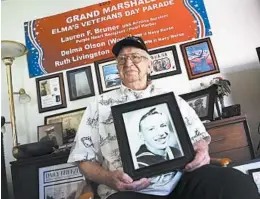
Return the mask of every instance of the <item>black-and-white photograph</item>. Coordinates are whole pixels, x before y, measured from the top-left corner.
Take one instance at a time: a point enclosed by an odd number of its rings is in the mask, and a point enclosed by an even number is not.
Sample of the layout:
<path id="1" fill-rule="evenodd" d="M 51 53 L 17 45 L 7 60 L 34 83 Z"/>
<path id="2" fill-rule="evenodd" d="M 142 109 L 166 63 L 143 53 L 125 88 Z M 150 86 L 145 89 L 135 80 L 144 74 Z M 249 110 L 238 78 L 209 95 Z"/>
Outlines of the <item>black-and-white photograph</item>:
<path id="1" fill-rule="evenodd" d="M 80 123 L 83 116 L 84 112 L 86 109 L 87 108 L 79 108 L 81 109 L 77 109 L 69 111 L 56 114 L 47 116 L 45 116 L 45 124 L 49 124 L 62 123 L 63 133 L 63 144 L 73 143 L 71 142 L 73 142 Z"/>
<path id="2" fill-rule="evenodd" d="M 38 140 L 39 142 L 48 141 L 53 141 L 56 147 L 57 146 L 60 146 L 64 143 L 63 142 L 62 123 L 56 123 L 54 124 L 38 126 Z"/>
<path id="3" fill-rule="evenodd" d="M 176 134 L 176 130 L 171 119 L 169 111 L 166 103 L 141 109 L 126 113 L 123 114 L 124 121 L 126 128 L 127 136 L 129 140 L 130 147 L 135 169 L 137 169 L 148 166 L 160 163 L 169 160 L 175 159 L 183 156 L 183 151 L 179 141 L 178 135 Z"/>
<path id="4" fill-rule="evenodd" d="M 86 66 L 88 67 L 85 67 L 69 71 L 65 72 L 67 73 L 67 78 L 69 91 L 70 99 L 71 101 L 84 98 L 93 96 L 95 95 L 94 90 L 93 81 L 92 77 L 91 66 Z"/>
<path id="5" fill-rule="evenodd" d="M 180 95 L 180 97 L 184 99 L 195 111 L 200 119 L 203 121 L 208 120 L 208 121 L 212 121 L 216 118 L 214 114 L 214 110 L 217 105 L 216 106 L 217 94 L 217 87 L 213 85 L 207 88 L 196 91 L 191 92 Z"/>
<path id="6" fill-rule="evenodd" d="M 207 116 L 208 112 L 208 101 L 209 97 L 210 96 L 206 95 L 204 96 L 203 96 L 193 99 L 187 101 L 189 105 L 193 108 L 199 117 L 203 117 Z"/>
<path id="7" fill-rule="evenodd" d="M 44 187 L 44 199 L 75 199 L 75 196 L 77 192 L 78 187 L 79 187 L 82 182 L 82 180 L 77 180 L 79 181 L 61 183 L 60 184 L 56 184 Z"/>
<path id="8" fill-rule="evenodd" d="M 124 172 L 130 176 L 135 180 L 145 177 L 157 176 L 161 174 L 165 174 L 176 169 L 183 169 L 185 165 L 193 159 L 195 154 L 191 141 L 180 111 L 174 94 L 172 92 L 164 94 L 142 99 L 135 101 L 112 106 L 112 114 L 118 142 L 120 154 Z"/>

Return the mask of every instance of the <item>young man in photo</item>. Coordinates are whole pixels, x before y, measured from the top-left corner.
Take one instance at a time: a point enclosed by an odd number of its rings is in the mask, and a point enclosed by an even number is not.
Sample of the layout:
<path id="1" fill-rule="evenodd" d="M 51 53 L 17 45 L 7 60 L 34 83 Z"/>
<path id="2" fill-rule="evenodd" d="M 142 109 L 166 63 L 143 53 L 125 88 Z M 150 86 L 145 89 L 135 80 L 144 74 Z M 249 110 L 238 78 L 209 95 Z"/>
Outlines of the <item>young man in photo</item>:
<path id="1" fill-rule="evenodd" d="M 144 144 L 140 146 L 140 147 L 136 154 L 137 161 L 139 168 L 140 168 L 163 162 L 167 160 L 171 160 L 183 156 L 180 150 L 174 147 L 171 147 L 170 144 L 171 139 L 170 139 L 172 132 L 170 131 L 168 118 L 162 113 L 157 111 L 156 108 L 152 108 L 152 109 L 142 116 L 139 123 L 139 130 L 141 139 L 144 141 Z"/>

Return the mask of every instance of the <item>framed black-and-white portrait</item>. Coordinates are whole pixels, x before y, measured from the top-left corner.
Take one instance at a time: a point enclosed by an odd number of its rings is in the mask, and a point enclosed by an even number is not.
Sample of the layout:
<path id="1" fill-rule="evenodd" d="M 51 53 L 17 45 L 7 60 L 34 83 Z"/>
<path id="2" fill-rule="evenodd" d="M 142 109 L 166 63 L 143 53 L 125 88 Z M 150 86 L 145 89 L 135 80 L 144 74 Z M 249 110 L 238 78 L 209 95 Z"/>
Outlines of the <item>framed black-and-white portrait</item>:
<path id="1" fill-rule="evenodd" d="M 118 141 L 120 153 L 123 165 L 124 172 L 128 174 L 134 179 L 138 179 L 144 177 L 148 177 L 158 175 L 182 168 L 194 158 L 194 151 L 185 125 L 173 93 L 167 93 L 162 95 L 114 106 L 112 106 L 112 113 Z"/>
<path id="2" fill-rule="evenodd" d="M 169 47 L 163 48 L 154 50 L 149 52 L 150 56 L 151 54 L 152 62 L 152 66 L 150 75 L 151 79 L 155 79 L 178 74 L 181 74 L 181 70 L 179 61 L 177 51 L 175 46 L 171 46 Z"/>
<path id="3" fill-rule="evenodd" d="M 39 126 L 37 128 L 37 134 L 38 140 L 39 142 L 48 141 L 53 141 L 56 147 L 57 146 L 61 146 L 63 143 L 62 123 L 56 123 L 52 124 Z"/>
<path id="4" fill-rule="evenodd" d="M 95 62 L 94 61 L 96 73 L 98 82 L 99 92 L 102 93 L 106 92 L 119 88 L 121 84 L 121 79 L 120 79 L 117 67 L 117 62 L 114 58 L 111 58 L 103 60 Z"/>
<path id="5" fill-rule="evenodd" d="M 212 121 L 214 118 L 214 107 L 216 100 L 217 90 L 215 86 L 213 85 L 209 87 L 208 88 L 193 92 L 180 95 L 195 111 L 201 120 L 208 120 Z"/>
<path id="6" fill-rule="evenodd" d="M 62 108 L 66 108 L 67 106 L 65 92 L 63 78 L 63 73 L 59 73 L 57 74 L 51 75 L 38 78 L 36 78 L 36 87 L 37 93 L 38 105 L 39 113 L 55 110 Z"/>
<path id="7" fill-rule="evenodd" d="M 62 123 L 63 131 L 63 144 L 73 143 L 71 142 L 73 142 L 80 123 L 86 108 L 79 108 L 81 109 L 77 109 L 69 111 L 56 114 L 47 116 L 45 116 L 44 121 L 45 125 L 49 124 Z"/>
<path id="8" fill-rule="evenodd" d="M 80 68 L 73 70 L 67 71 L 67 77 L 69 92 L 70 99 L 71 101 L 84 98 L 90 97 L 95 95 L 93 81 L 91 69 L 91 66 L 87 66 L 87 67 Z"/>

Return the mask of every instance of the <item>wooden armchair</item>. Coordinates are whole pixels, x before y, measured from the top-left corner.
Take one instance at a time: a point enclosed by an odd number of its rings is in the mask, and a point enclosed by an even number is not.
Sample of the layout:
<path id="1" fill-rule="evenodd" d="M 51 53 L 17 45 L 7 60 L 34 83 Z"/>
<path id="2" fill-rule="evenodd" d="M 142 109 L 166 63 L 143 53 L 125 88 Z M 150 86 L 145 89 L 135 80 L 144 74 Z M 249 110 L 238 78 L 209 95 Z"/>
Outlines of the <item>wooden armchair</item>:
<path id="1" fill-rule="evenodd" d="M 97 194 L 97 186 L 99 185 L 93 182 L 87 182 L 82 193 L 79 197 L 79 199 L 99 199 L 99 196 Z M 210 163 L 210 164 L 219 166 L 226 167 L 231 163 L 231 160 L 227 158 L 211 158 Z"/>

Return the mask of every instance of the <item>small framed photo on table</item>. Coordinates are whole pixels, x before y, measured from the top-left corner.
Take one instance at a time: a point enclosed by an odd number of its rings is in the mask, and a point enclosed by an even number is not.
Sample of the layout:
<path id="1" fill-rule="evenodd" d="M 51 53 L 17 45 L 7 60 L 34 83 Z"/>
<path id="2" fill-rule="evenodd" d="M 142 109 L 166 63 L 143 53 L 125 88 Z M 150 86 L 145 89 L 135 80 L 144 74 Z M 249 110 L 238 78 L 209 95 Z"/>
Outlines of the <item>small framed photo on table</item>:
<path id="1" fill-rule="evenodd" d="M 194 150 L 175 98 L 174 93 L 167 93 L 165 94 L 111 107 L 121 157 L 124 171 L 134 179 L 139 179 L 143 177 L 149 177 L 158 175 L 173 171 L 182 168 L 194 158 Z"/>
<path id="2" fill-rule="evenodd" d="M 95 95 L 93 81 L 92 77 L 91 66 L 86 66 L 88 67 L 79 68 L 74 70 L 66 71 L 67 77 L 69 92 L 70 99 L 71 101 L 84 98 L 90 97 Z"/>
<path id="3" fill-rule="evenodd" d="M 98 83 L 99 91 L 101 94 L 105 92 L 106 92 L 119 88 L 121 84 L 121 79 L 120 79 L 117 67 L 117 62 L 114 58 L 111 58 L 103 60 L 95 62 L 94 61 L 95 67 Z"/>
<path id="4" fill-rule="evenodd" d="M 37 93 L 38 105 L 39 113 L 55 110 L 62 108 L 66 108 L 67 106 L 65 94 L 63 78 L 63 73 L 59 73 L 53 75 L 41 77 L 36 79 L 36 85 Z"/>
<path id="5" fill-rule="evenodd" d="M 155 79 L 178 74 L 181 74 L 181 70 L 177 52 L 175 46 L 170 46 L 172 47 L 168 47 L 154 50 L 149 52 L 150 56 L 151 54 L 152 62 L 152 67 L 150 75 L 151 79 Z"/>
<path id="6" fill-rule="evenodd" d="M 55 146 L 61 146 L 63 143 L 62 127 L 62 123 L 57 123 L 53 124 L 38 126 L 37 128 L 38 138 L 38 142 L 49 141 L 53 141 L 55 144 Z"/>
<path id="7" fill-rule="evenodd" d="M 81 109 L 77 109 L 65 112 L 60 113 L 53 115 L 45 116 L 45 122 L 44 120 L 45 125 L 49 124 L 62 123 L 63 133 L 63 144 L 68 144 L 73 142 L 80 123 L 86 108 L 79 108 Z"/>
<path id="8" fill-rule="evenodd" d="M 208 88 L 193 92 L 180 95 L 180 97 L 184 99 L 195 111 L 201 120 L 207 120 L 212 121 L 214 118 L 214 107 L 216 100 L 217 94 L 217 90 L 215 86 L 214 85 L 209 87 Z"/>
<path id="9" fill-rule="evenodd" d="M 260 194 L 260 168 L 256 168 L 258 169 L 254 169 L 248 170 L 249 175 L 251 175 L 254 181 L 257 186 L 259 194 Z"/>
<path id="10" fill-rule="evenodd" d="M 210 38 L 206 38 L 204 39 L 198 40 L 190 42 L 180 45 L 185 64 L 187 70 L 188 76 L 190 80 L 218 73 L 220 72 L 216 57 L 214 51 Z"/>

